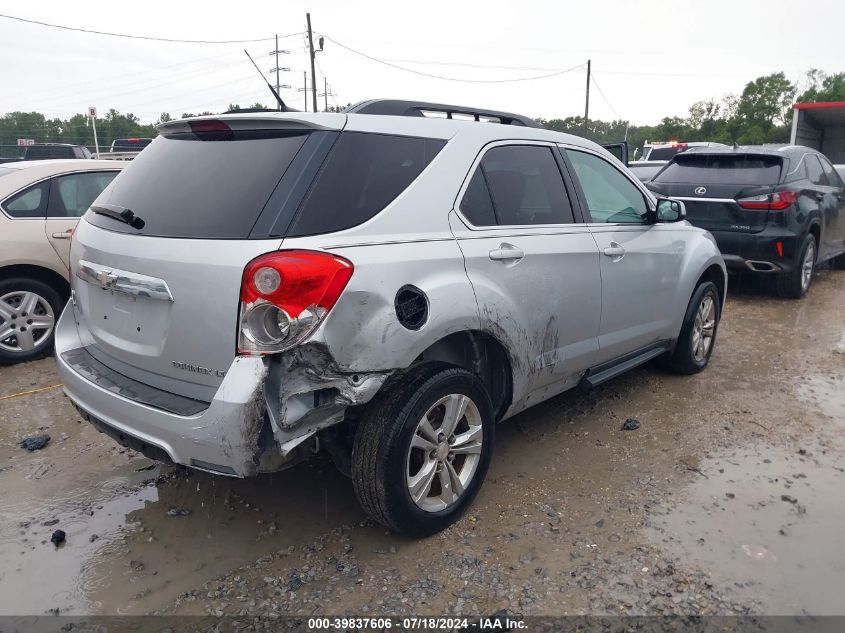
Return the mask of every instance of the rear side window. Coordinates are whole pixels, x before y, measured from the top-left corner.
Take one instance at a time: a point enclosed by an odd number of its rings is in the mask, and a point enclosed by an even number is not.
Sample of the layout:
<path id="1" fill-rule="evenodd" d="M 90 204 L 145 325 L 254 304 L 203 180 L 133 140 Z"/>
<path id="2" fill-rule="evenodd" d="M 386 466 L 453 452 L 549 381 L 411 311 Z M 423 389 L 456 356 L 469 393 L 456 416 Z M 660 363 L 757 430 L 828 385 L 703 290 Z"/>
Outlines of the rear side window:
<path id="1" fill-rule="evenodd" d="M 815 155 L 808 154 L 804 156 L 804 160 L 807 172 L 808 178 L 813 184 L 825 186 L 828 184 L 827 179 L 822 168 L 821 164 Z"/>
<path id="2" fill-rule="evenodd" d="M 831 164 L 823 157 L 819 157 L 821 164 L 827 180 L 827 185 L 834 187 L 843 188 L 842 180 Z"/>
<path id="3" fill-rule="evenodd" d="M 288 232 L 287 236 L 301 236 L 334 232 L 354 227 L 372 218 L 389 204 L 413 182 L 446 144 L 444 140 L 353 132 L 346 132 L 341 134 L 300 208 Z"/>
<path id="4" fill-rule="evenodd" d="M 46 217 L 46 212 L 49 193 L 49 181 L 47 180 L 31 186 L 6 199 L 2 204 L 3 210 L 12 217 L 19 218 L 41 218 Z"/>
<path id="5" fill-rule="evenodd" d="M 459 208 L 474 226 L 570 224 L 574 222 L 571 206 L 560 171 L 551 148 L 543 146 L 526 146 L 497 146 L 486 153 L 471 180 Z"/>
<path id="6" fill-rule="evenodd" d="M 693 153 L 695 154 L 680 154 L 660 173 L 653 179 L 653 183 L 752 185 L 773 185 L 779 183 L 782 163 L 781 158 L 777 156 L 738 154 L 719 155 Z"/>
<path id="7" fill-rule="evenodd" d="M 79 217 L 83 215 L 97 197 L 114 178 L 118 171 L 108 172 L 90 172 L 70 174 L 55 177 L 51 186 L 51 196 L 48 208 L 48 216 L 53 217 Z"/>
<path id="8" fill-rule="evenodd" d="M 144 151 L 139 153 L 97 199 L 96 203 L 113 205 L 129 209 L 144 222 L 143 228 L 137 229 L 109 217 L 89 212 L 85 220 L 109 230 L 161 237 L 212 239 L 246 239 L 277 184 L 308 137 L 308 133 L 279 131 L 270 133 L 236 132 L 224 140 L 217 136 L 182 135 L 169 137 L 159 136 Z"/>

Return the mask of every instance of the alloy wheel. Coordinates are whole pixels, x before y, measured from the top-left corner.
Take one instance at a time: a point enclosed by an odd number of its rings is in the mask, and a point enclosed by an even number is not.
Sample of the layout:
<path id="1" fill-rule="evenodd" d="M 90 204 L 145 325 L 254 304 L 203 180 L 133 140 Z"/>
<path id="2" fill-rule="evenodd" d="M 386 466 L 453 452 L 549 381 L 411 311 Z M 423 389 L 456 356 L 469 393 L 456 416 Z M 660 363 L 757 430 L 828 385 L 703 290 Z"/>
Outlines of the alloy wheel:
<path id="1" fill-rule="evenodd" d="M 692 343 L 691 347 L 695 361 L 701 363 L 705 361 L 711 348 L 715 332 L 716 320 L 716 313 L 715 302 L 713 298 L 710 294 L 705 294 L 697 310 L 692 331 Z"/>
<path id="2" fill-rule="evenodd" d="M 437 512 L 448 508 L 457 503 L 471 483 L 480 462 L 483 439 L 482 420 L 478 408 L 471 398 L 462 394 L 450 394 L 435 402 L 422 417 L 414 432 L 407 456 L 406 485 L 411 498 L 418 507 L 427 512 Z"/>

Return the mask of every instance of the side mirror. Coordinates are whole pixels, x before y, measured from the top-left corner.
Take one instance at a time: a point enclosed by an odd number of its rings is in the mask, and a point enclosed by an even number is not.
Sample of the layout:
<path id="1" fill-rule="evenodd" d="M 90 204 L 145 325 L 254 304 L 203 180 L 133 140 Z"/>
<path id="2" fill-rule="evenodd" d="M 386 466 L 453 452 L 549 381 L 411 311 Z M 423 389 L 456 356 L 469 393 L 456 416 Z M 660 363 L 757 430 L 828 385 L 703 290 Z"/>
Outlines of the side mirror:
<path id="1" fill-rule="evenodd" d="M 677 222 L 686 218 L 686 209 L 683 201 L 668 199 L 658 199 L 657 204 L 656 214 L 658 222 Z"/>

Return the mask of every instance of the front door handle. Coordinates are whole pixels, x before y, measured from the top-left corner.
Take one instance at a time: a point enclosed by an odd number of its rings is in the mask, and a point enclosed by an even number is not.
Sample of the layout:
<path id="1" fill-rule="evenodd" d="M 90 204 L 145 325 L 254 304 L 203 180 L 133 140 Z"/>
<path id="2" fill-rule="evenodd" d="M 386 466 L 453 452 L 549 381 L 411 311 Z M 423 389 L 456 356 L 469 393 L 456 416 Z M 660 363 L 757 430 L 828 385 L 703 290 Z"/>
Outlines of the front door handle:
<path id="1" fill-rule="evenodd" d="M 603 250 L 604 255 L 613 258 L 617 259 L 621 259 L 626 253 L 625 249 L 615 242 L 611 242 L 609 247 L 608 247 Z"/>
<path id="2" fill-rule="evenodd" d="M 70 239 L 72 235 L 73 229 L 69 229 L 64 232 L 56 232 L 52 233 L 52 238 L 57 239 Z"/>
<path id="3" fill-rule="evenodd" d="M 524 258 L 524 252 L 519 248 L 511 244 L 506 243 L 502 243 L 499 249 L 494 249 L 489 252 L 489 258 L 494 261 L 515 262 Z"/>

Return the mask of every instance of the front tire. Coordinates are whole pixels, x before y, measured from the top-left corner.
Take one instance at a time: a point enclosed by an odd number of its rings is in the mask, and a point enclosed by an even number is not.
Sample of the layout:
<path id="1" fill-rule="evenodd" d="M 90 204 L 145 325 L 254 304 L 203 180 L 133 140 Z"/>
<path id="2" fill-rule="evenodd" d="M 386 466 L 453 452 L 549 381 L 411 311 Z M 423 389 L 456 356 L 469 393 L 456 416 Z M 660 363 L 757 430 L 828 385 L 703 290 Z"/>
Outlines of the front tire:
<path id="1" fill-rule="evenodd" d="M 374 520 L 397 532 L 414 536 L 427 536 L 443 530 L 460 517 L 475 497 L 485 477 L 492 453 L 495 427 L 493 409 L 489 395 L 478 377 L 462 369 L 424 365 L 399 378 L 368 406 L 357 428 L 352 457 L 352 477 L 356 495 L 365 512 Z"/>
<path id="2" fill-rule="evenodd" d="M 665 359 L 664 364 L 671 370 L 684 374 L 693 374 L 701 372 L 707 367 L 714 348 L 721 312 L 720 294 L 715 284 L 711 282 L 703 282 L 697 286 L 691 297 L 674 351 Z"/>
<path id="3" fill-rule="evenodd" d="M 805 295 L 810 286 L 815 268 L 817 253 L 817 242 L 811 233 L 805 237 L 801 250 L 801 253 L 798 264 L 792 272 L 779 275 L 777 279 L 777 291 L 780 296 L 785 298 L 800 299 Z"/>
<path id="4" fill-rule="evenodd" d="M 64 304 L 61 296 L 53 287 L 39 280 L 27 278 L 13 278 L 0 281 L 0 365 L 10 365 L 43 357 L 52 350 L 55 326 Z"/>

